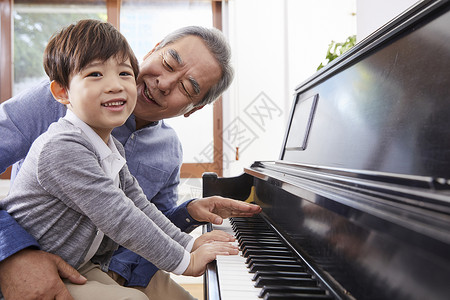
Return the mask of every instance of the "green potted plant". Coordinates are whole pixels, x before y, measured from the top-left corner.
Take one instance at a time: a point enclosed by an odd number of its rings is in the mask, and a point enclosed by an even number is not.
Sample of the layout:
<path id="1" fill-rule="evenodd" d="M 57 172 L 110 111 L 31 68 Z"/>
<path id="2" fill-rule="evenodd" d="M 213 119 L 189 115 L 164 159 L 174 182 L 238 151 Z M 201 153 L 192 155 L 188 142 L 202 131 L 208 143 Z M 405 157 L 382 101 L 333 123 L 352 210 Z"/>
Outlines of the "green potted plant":
<path id="1" fill-rule="evenodd" d="M 335 41 L 331 41 L 331 43 L 330 43 L 327 51 L 326 58 L 328 60 L 325 64 L 325 65 L 321 62 L 317 69 L 318 70 L 319 70 L 336 58 L 351 48 L 356 44 L 356 35 L 352 35 L 347 38 L 344 43 L 336 43 Z"/>

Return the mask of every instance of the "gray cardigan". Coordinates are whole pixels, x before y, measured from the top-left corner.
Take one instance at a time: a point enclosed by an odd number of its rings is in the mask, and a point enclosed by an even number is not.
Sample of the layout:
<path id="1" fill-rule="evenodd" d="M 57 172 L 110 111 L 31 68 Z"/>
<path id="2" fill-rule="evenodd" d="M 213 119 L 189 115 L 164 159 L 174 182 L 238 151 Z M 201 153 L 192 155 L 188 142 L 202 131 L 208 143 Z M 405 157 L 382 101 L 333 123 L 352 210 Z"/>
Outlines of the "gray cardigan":
<path id="1" fill-rule="evenodd" d="M 52 124 L 46 133 L 42 134 L 33 144 L 14 183 L 8 196 L 0 202 L 4 209 L 14 217 L 21 226 L 37 239 L 43 250 L 59 255 L 76 269 L 80 266 L 95 236 L 98 227 L 105 235 L 102 244 L 93 259 L 107 267 L 110 257 L 119 244 L 135 252 L 155 264 L 158 268 L 172 272 L 180 263 L 192 237 L 182 232 L 165 217 L 144 195 L 136 180 L 130 173 L 126 165 L 120 170 L 120 188 L 115 187 L 112 180 L 102 171 L 98 155 L 89 140 L 80 129 L 63 118 L 56 123 Z M 119 152 L 124 156 L 123 146 L 116 140 L 114 140 Z"/>

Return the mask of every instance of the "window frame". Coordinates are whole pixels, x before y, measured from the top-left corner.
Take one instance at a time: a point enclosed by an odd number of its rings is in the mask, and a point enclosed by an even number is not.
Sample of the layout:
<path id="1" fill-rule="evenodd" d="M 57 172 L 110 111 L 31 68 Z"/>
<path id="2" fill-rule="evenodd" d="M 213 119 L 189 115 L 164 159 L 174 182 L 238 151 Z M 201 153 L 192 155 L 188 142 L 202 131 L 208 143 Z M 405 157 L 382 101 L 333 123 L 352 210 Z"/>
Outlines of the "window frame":
<path id="1" fill-rule="evenodd" d="M 12 69 L 13 71 L 12 43 L 13 23 L 12 16 L 14 0 L 0 0 L 0 28 L 1 30 L 0 37 L 0 103 L 1 103 L 12 97 L 13 76 Z M 181 167 L 180 178 L 200 178 L 204 172 L 214 172 L 221 176 L 223 175 L 223 145 L 221 135 L 223 123 L 222 97 L 213 103 L 213 147 L 214 151 L 213 162 L 207 163 L 183 163 Z M 121 0 L 106 0 L 107 15 L 108 21 L 120 30 L 120 16 Z M 211 0 L 213 20 L 213 27 L 222 30 L 222 0 Z M 0 175 L 0 179 L 10 179 L 11 166 L 4 173 Z M 58 0 L 42 0 L 46 3 L 50 3 Z M 86 2 L 86 0 L 82 0 L 81 2 Z"/>

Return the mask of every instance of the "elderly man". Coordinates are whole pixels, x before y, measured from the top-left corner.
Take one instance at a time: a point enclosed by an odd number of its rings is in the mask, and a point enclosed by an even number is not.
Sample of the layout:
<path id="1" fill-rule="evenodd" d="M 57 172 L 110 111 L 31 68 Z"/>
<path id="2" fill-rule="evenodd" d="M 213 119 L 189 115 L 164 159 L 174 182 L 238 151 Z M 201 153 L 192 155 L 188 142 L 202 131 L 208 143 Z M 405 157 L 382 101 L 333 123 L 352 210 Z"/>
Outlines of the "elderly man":
<path id="1" fill-rule="evenodd" d="M 180 167 L 182 162 L 181 146 L 174 130 L 166 125 L 162 119 L 183 115 L 187 116 L 216 100 L 232 81 L 233 73 L 230 64 L 230 49 L 220 31 L 196 27 L 185 27 L 169 35 L 144 58 L 137 81 L 138 101 L 133 113 L 124 125 L 114 130 L 113 135 L 124 145 L 128 165 L 131 172 L 137 179 L 147 197 L 181 229 L 189 232 L 202 222 L 222 223 L 222 218 L 233 216 L 250 216 L 261 211 L 258 206 L 220 197 L 197 199 L 176 206 Z M 64 277 L 74 283 L 83 284 L 85 279 L 58 257 L 38 250 L 39 246 L 6 212 L 0 210 L 0 287 L 6 299 L 72 299 L 60 278 Z M 65 115 L 65 107 L 54 100 L 50 92 L 48 81 L 5 102 L 0 107 L 0 125 L 2 142 L 0 146 L 0 171 L 24 158 L 32 142 L 54 122 Z M 122 285 L 139 287 L 155 299 L 190 299 L 190 295 L 179 286 L 172 282 L 166 274 L 138 255 L 124 248 L 119 248 L 112 258 L 109 268 L 111 277 Z"/>

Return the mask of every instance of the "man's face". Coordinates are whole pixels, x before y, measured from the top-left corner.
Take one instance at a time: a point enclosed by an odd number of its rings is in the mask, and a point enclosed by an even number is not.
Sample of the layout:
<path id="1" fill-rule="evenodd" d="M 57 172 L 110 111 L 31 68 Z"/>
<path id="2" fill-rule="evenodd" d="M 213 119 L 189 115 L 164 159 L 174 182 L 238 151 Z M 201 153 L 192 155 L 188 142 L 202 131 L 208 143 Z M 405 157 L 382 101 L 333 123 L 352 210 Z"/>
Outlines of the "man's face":
<path id="1" fill-rule="evenodd" d="M 136 107 L 134 111 L 137 120 L 141 122 L 150 122 L 182 115 L 196 110 L 195 105 L 201 101 L 208 90 L 219 81 L 221 74 L 221 70 L 218 63 L 200 38 L 195 36 L 186 36 L 171 44 L 167 45 L 145 58 L 141 65 L 140 73 L 137 79 L 137 86 L 138 98 Z"/>

